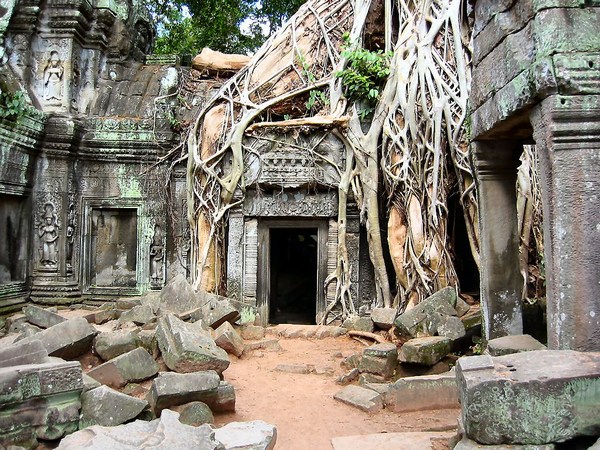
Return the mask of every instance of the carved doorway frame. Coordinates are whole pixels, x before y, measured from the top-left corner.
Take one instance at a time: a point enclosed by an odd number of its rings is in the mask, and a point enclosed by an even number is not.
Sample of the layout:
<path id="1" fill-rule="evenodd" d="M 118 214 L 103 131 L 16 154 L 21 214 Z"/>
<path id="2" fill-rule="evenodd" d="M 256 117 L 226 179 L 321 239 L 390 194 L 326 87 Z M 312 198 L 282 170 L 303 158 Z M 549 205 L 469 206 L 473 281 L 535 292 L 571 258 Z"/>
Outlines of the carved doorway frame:
<path id="1" fill-rule="evenodd" d="M 270 267 L 270 248 L 270 229 L 301 228 L 317 228 L 317 258 L 316 313 L 315 322 L 319 324 L 325 312 L 326 304 L 324 284 L 327 270 L 327 256 L 328 222 L 326 218 L 321 219 L 305 218 L 295 218 L 293 219 L 259 219 L 258 224 L 258 272 L 257 295 L 257 308 L 260 314 L 263 326 L 267 326 L 269 321 L 269 309 L 271 280 Z"/>

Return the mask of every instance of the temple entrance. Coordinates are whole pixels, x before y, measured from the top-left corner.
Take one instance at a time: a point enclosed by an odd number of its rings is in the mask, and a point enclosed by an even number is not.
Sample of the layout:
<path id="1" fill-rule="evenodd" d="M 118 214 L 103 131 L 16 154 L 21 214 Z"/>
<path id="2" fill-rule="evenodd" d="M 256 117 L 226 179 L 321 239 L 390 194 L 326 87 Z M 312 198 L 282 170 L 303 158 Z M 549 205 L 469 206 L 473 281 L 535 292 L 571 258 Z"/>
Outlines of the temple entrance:
<path id="1" fill-rule="evenodd" d="M 259 306 L 261 311 L 271 324 L 287 323 L 304 324 L 316 324 L 324 309 L 323 276 L 325 269 L 324 264 L 326 232 L 326 224 L 315 221 L 267 221 L 260 226 L 259 299 Z"/>

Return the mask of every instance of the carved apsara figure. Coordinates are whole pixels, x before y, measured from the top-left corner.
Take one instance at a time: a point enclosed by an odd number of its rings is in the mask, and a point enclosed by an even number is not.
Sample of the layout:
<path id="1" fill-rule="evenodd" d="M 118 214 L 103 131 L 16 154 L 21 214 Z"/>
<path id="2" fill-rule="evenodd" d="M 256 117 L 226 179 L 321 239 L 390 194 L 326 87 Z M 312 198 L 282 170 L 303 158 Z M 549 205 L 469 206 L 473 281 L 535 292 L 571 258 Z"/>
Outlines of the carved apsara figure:
<path id="1" fill-rule="evenodd" d="M 38 233 L 42 243 L 41 254 L 41 262 L 44 267 L 55 267 L 57 264 L 57 243 L 59 227 L 57 221 L 57 217 L 54 211 L 54 206 L 48 202 L 44 207 L 43 221 L 39 228 Z"/>
<path id="2" fill-rule="evenodd" d="M 49 101 L 55 100 L 62 101 L 63 91 L 62 81 L 64 70 L 62 62 L 57 51 L 52 51 L 47 65 L 44 71 L 44 98 Z"/>
<path id="3" fill-rule="evenodd" d="M 154 231 L 153 242 L 150 248 L 151 272 L 151 279 L 153 283 L 157 283 L 161 281 L 162 277 L 164 254 L 164 246 L 162 240 L 162 233 L 159 225 L 156 225 Z"/>

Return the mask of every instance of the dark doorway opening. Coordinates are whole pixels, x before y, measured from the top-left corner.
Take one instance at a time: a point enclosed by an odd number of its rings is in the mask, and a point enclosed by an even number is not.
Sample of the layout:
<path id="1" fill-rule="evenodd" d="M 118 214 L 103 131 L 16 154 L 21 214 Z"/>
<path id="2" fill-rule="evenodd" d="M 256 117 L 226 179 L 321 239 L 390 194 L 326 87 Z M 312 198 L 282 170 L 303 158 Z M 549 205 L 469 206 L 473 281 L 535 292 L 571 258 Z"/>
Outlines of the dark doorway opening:
<path id="1" fill-rule="evenodd" d="M 287 323 L 315 324 L 316 316 L 317 291 L 318 249 L 318 228 L 270 228 L 270 277 L 269 322 L 274 324 Z"/>
<path id="2" fill-rule="evenodd" d="M 473 257 L 464 216 L 464 212 L 457 195 L 449 198 L 449 218 L 450 238 L 455 257 L 455 266 L 460 285 L 460 291 L 476 298 L 479 298 L 480 280 L 480 274 L 476 263 Z"/>

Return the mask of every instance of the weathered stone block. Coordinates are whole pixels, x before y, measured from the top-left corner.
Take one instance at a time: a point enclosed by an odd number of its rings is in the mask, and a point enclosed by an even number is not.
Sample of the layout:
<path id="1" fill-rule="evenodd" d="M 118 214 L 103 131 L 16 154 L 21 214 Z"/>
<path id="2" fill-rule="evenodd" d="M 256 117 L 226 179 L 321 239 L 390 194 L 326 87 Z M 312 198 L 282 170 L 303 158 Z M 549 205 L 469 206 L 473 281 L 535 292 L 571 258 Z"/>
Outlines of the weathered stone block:
<path id="1" fill-rule="evenodd" d="M 159 315 L 170 313 L 180 314 L 186 312 L 202 307 L 200 299 L 196 294 L 184 275 L 179 274 L 167 283 L 160 293 L 160 298 Z"/>
<path id="2" fill-rule="evenodd" d="M 96 331 L 83 317 L 73 318 L 53 326 L 39 333 L 32 337 L 26 338 L 21 342 L 29 342 L 32 340 L 40 340 L 48 352 L 49 356 L 55 356 L 66 359 L 72 359 L 77 357 L 90 350 Z"/>
<path id="3" fill-rule="evenodd" d="M 82 406 L 81 417 L 79 427 L 81 429 L 94 425 L 113 426 L 119 425 L 138 416 L 148 404 L 147 401 L 135 398 L 121 393 L 106 386 L 102 386 L 85 392 L 81 397 Z"/>
<path id="4" fill-rule="evenodd" d="M 208 397 L 216 397 L 218 388 L 220 383 L 219 375 L 214 371 L 205 371 L 185 374 L 180 374 L 168 372 L 162 372 L 153 380 L 151 389 L 147 397 L 149 404 L 158 416 L 162 410 L 169 407 L 188 403 L 194 401 L 202 401 L 208 404 L 205 400 Z"/>
<path id="5" fill-rule="evenodd" d="M 141 345 L 137 332 L 129 330 L 117 330 L 119 331 L 101 332 L 94 339 L 94 351 L 105 361 L 106 361 L 133 350 Z"/>
<path id="6" fill-rule="evenodd" d="M 28 321 L 33 324 L 42 328 L 49 328 L 54 325 L 64 322 L 66 319 L 55 312 L 33 305 L 28 305 L 23 308 L 23 312 L 27 318 Z"/>
<path id="7" fill-rule="evenodd" d="M 243 324 L 239 329 L 241 337 L 245 340 L 259 340 L 264 338 L 265 334 L 265 329 L 264 327 L 252 324 Z"/>
<path id="8" fill-rule="evenodd" d="M 454 316 L 440 315 L 438 320 L 438 324 L 436 329 L 437 335 L 449 338 L 449 339 L 454 340 L 459 339 L 465 336 L 466 332 L 465 327 L 463 323 L 459 317 Z"/>
<path id="9" fill-rule="evenodd" d="M 141 330 L 137 335 L 141 346 L 144 348 L 156 359 L 160 353 L 160 351 L 156 337 L 156 330 Z"/>
<path id="10" fill-rule="evenodd" d="M 353 330 L 370 332 L 374 332 L 374 324 L 370 317 L 351 316 L 347 318 L 342 325 L 345 328 L 349 330 Z"/>
<path id="11" fill-rule="evenodd" d="M 383 376 L 383 377 L 388 378 L 393 375 L 398 361 L 398 352 L 394 343 L 382 343 L 380 344 L 376 344 L 364 349 L 358 368 L 360 372 L 366 372 Z"/>
<path id="12" fill-rule="evenodd" d="M 275 446 L 277 438 L 277 431 L 276 427 L 260 420 L 246 422 L 232 422 L 215 430 L 215 438 L 224 445 L 226 449 L 255 450 L 272 450 Z"/>
<path id="13" fill-rule="evenodd" d="M 239 358 L 244 352 L 244 343 L 242 338 L 229 322 L 223 322 L 215 331 L 215 341 L 216 345 L 224 350 L 228 353 L 233 354 Z"/>
<path id="14" fill-rule="evenodd" d="M 182 373 L 206 370 L 215 370 L 221 374 L 228 367 L 230 362 L 227 353 L 216 345 L 211 337 L 199 326 L 194 323 L 186 323 L 176 318 L 172 313 L 160 318 L 156 332 L 157 340 L 165 363 L 171 370 Z"/>
<path id="15" fill-rule="evenodd" d="M 384 402 L 386 409 L 396 412 L 402 412 L 454 408 L 459 408 L 458 397 L 458 392 L 455 372 L 445 374 L 402 378 L 391 384 L 384 396 Z"/>
<path id="16" fill-rule="evenodd" d="M 240 318 L 240 314 L 236 307 L 225 297 L 220 296 L 213 294 L 203 292 L 198 294 L 202 300 L 202 309 L 203 319 L 208 326 L 214 329 L 218 328 L 222 324 L 227 321 L 233 323 Z"/>
<path id="17" fill-rule="evenodd" d="M 398 316 L 394 322 L 400 334 L 406 336 L 415 337 L 420 334 L 423 335 L 433 335 L 436 331 L 440 316 L 455 316 L 456 312 L 453 307 L 456 303 L 456 290 L 452 287 L 442 289 L 404 313 Z"/>
<path id="18" fill-rule="evenodd" d="M 388 330 L 394 325 L 394 321 L 398 311 L 394 308 L 374 308 L 371 312 L 371 319 L 377 327 L 381 329 Z"/>
<path id="19" fill-rule="evenodd" d="M 210 424 L 214 423 L 214 416 L 209 406 L 202 402 L 196 401 L 172 408 L 180 413 L 179 421 L 184 424 L 194 426 L 199 426 L 205 424 Z"/>
<path id="20" fill-rule="evenodd" d="M 235 412 L 236 396 L 234 386 L 226 381 L 220 381 L 216 393 L 209 393 L 201 400 L 210 407 L 213 412 Z"/>
<path id="21" fill-rule="evenodd" d="M 567 440 L 580 435 L 598 435 L 600 431 L 600 353 L 582 353 L 571 351 L 558 351 L 545 350 L 513 354 L 493 358 L 488 356 L 460 358 L 456 366 L 463 423 L 468 437 L 484 444 L 531 444 L 536 445 Z"/>
<path id="22" fill-rule="evenodd" d="M 86 374 L 83 374 L 83 389 L 82 393 L 96 388 L 101 386 L 101 383 Z"/>
<path id="23" fill-rule="evenodd" d="M 222 444 L 214 438 L 214 432 L 209 425 L 195 427 L 182 424 L 178 419 L 179 414 L 169 410 L 165 410 L 161 418 L 149 422 L 138 420 L 132 423 L 113 427 L 93 426 L 77 432 L 62 440 L 58 449 L 63 450 L 101 449 L 126 450 L 138 450 L 142 448 L 153 450 L 165 449 L 176 450 L 184 450 L 194 448 L 205 450 L 225 450 Z"/>
<path id="24" fill-rule="evenodd" d="M 143 325 L 148 323 L 155 319 L 156 317 L 153 310 L 151 305 L 139 305 L 134 307 L 127 311 L 123 312 L 119 318 L 119 323 L 132 322 L 137 325 Z"/>
<path id="25" fill-rule="evenodd" d="M 0 348 L 0 368 L 7 367 L 30 364 L 36 364 L 48 362 L 48 354 L 42 343 L 38 340 L 27 342 L 19 342 Z"/>
<path id="26" fill-rule="evenodd" d="M 545 350 L 546 346 L 527 334 L 522 335 L 513 335 L 492 339 L 487 342 L 487 351 L 492 356 L 499 356 L 516 353 L 537 350 Z"/>
<path id="27" fill-rule="evenodd" d="M 106 362 L 88 372 L 89 376 L 106 385 L 113 387 L 123 387 L 128 383 L 141 381 L 149 378 L 157 374 L 159 369 L 158 365 L 151 355 L 144 348 L 138 348 L 121 355 Z"/>
<path id="28" fill-rule="evenodd" d="M 400 354 L 400 361 L 432 366 L 439 361 L 451 351 L 451 340 L 447 338 L 439 336 L 433 336 L 431 337 L 416 338 L 408 341 L 402 346 Z"/>
<path id="29" fill-rule="evenodd" d="M 350 385 L 345 387 L 334 395 L 334 399 L 355 407 L 369 413 L 375 413 L 383 409 L 383 401 L 380 394 L 372 390 L 357 386 Z"/>

